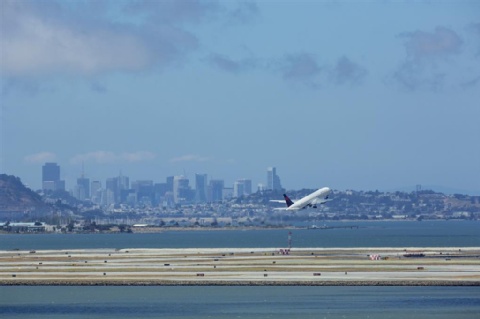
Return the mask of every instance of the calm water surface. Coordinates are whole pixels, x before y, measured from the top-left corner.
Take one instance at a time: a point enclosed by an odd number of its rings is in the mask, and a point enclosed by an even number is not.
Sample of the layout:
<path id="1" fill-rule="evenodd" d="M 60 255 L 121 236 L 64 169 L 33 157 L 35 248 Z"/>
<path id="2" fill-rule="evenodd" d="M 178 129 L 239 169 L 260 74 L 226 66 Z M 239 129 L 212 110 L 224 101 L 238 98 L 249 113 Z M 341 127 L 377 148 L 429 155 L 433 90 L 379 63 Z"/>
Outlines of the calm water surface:
<path id="1" fill-rule="evenodd" d="M 127 317 L 144 318 L 470 318 L 480 318 L 480 288 L 474 287 L 0 287 L 0 318 L 123 318 Z"/>
<path id="2" fill-rule="evenodd" d="M 450 318 L 480 318 L 480 287 L 160 287 L 16 287 L 0 286 L 0 318 L 183 318 L 323 318 L 394 318 L 433 318 L 437 319 Z M 276 247 L 286 247 L 289 230 L 258 230 L 234 231 L 172 231 L 150 234 L 68 234 L 0 235 L 0 250 L 21 249 L 141 248 Z M 358 225 L 358 229 L 292 230 L 293 247 L 480 247 L 480 223 L 473 221 L 442 221 L 438 222 L 385 222 L 327 223 L 328 226 Z"/>
<path id="3" fill-rule="evenodd" d="M 159 233 L 141 234 L 24 234 L 0 235 L 0 250 L 23 249 L 72 249 L 95 248 L 207 248 L 211 247 L 228 248 L 247 247 L 251 248 L 266 247 L 287 247 L 288 230 L 220 230 L 216 231 L 167 231 Z M 354 225 L 359 227 L 354 229 L 346 228 L 340 228 L 321 230 L 310 230 L 304 229 L 292 230 L 292 247 L 480 247 L 480 221 L 441 221 L 425 222 L 369 222 L 327 223 L 331 227 Z"/>

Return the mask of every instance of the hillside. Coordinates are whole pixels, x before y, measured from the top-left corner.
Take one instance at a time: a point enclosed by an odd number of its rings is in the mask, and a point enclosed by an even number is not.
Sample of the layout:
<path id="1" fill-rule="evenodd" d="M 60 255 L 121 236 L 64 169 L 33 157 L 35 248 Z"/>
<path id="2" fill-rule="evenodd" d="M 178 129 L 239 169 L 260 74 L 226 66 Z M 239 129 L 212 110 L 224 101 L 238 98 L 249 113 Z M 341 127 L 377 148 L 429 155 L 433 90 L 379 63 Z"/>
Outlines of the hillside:
<path id="1" fill-rule="evenodd" d="M 30 211 L 35 212 L 40 212 L 45 211 L 48 207 L 43 201 L 40 195 L 28 188 L 24 186 L 20 179 L 12 175 L 0 174 L 0 213 L 10 213 Z"/>

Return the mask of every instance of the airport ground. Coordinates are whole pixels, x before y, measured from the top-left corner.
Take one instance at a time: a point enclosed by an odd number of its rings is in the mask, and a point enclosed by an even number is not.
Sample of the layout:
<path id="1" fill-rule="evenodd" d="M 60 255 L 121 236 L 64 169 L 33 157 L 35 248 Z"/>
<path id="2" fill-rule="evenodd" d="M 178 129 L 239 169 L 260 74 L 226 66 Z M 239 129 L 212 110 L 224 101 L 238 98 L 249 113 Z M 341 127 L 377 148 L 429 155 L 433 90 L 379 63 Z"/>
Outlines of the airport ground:
<path id="1" fill-rule="evenodd" d="M 454 248 L 296 248 L 289 251 L 272 248 L 230 248 L 170 249 L 95 249 L 73 250 L 12 251 L 0 251 L 0 285 L 396 285 L 427 285 L 480 286 L 480 247 Z"/>

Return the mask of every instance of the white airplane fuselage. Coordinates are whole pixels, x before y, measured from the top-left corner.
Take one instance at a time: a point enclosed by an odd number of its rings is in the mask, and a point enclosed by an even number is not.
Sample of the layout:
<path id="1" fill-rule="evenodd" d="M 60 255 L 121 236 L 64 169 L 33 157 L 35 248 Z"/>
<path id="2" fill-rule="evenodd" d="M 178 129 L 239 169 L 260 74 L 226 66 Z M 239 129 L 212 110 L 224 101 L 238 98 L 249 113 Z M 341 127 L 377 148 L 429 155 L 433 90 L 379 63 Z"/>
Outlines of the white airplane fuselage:
<path id="1" fill-rule="evenodd" d="M 316 207 L 317 204 L 322 204 L 326 202 L 331 191 L 329 187 L 324 187 L 306 196 L 295 202 L 285 209 L 288 210 L 297 210 L 302 209 L 308 207 Z"/>

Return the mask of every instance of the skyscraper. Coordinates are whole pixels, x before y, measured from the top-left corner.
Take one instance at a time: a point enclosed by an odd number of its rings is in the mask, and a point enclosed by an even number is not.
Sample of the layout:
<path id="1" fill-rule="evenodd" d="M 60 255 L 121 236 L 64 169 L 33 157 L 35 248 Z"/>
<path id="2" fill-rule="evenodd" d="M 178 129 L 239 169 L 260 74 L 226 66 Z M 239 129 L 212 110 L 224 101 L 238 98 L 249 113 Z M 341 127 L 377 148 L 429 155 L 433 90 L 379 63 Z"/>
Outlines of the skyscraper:
<path id="1" fill-rule="evenodd" d="M 136 199 L 144 204 L 149 203 L 150 205 L 154 203 L 154 185 L 152 180 L 137 180 L 139 181 L 132 182 L 132 188 L 136 194 Z"/>
<path id="2" fill-rule="evenodd" d="M 190 189 L 189 185 L 189 181 L 186 177 L 182 176 L 174 176 L 173 183 L 173 192 L 175 205 L 176 204 L 185 202 L 189 200 L 189 193 Z"/>
<path id="3" fill-rule="evenodd" d="M 200 203 L 206 202 L 207 198 L 207 174 L 195 174 L 195 202 Z"/>
<path id="4" fill-rule="evenodd" d="M 56 163 L 45 163 L 42 167 L 42 189 L 52 191 L 61 190 L 65 190 L 65 182 L 60 180 L 60 166 Z"/>
<path id="5" fill-rule="evenodd" d="M 244 194 L 246 195 L 250 195 L 252 192 L 252 181 L 249 179 L 242 179 L 239 181 L 242 181 L 244 185 Z"/>
<path id="6" fill-rule="evenodd" d="M 222 180 L 210 180 L 209 187 L 209 201 L 214 202 L 222 201 L 223 199 L 223 195 L 224 181 Z"/>
<path id="7" fill-rule="evenodd" d="M 122 200 L 122 196 L 123 194 L 123 199 L 128 195 L 127 192 L 129 188 L 129 177 L 125 176 L 124 176 L 120 173 L 119 177 L 107 178 L 105 187 L 108 192 L 107 194 L 108 196 L 108 201 L 111 201 L 112 197 L 113 199 L 113 203 L 120 203 Z"/>
<path id="8" fill-rule="evenodd" d="M 245 179 L 239 179 L 241 180 L 237 180 L 234 184 L 233 193 L 233 197 L 240 197 L 246 195 L 250 195 L 252 192 L 252 185 L 251 180 Z"/>
<path id="9" fill-rule="evenodd" d="M 173 192 L 174 176 L 169 176 L 166 178 L 167 190 L 169 192 Z"/>
<path id="10" fill-rule="evenodd" d="M 91 193 L 91 199 L 93 203 L 100 204 L 101 202 L 102 193 L 101 190 L 101 182 L 99 181 L 93 181 L 92 180 L 90 189 Z"/>
<path id="11" fill-rule="evenodd" d="M 276 173 L 276 168 L 274 167 L 268 167 L 267 170 L 267 189 L 270 190 L 281 190 L 282 188 L 279 176 Z"/>
<path id="12" fill-rule="evenodd" d="M 236 181 L 234 182 L 233 193 L 233 197 L 240 197 L 244 195 L 244 183 L 240 181 Z"/>
<path id="13" fill-rule="evenodd" d="M 90 180 L 82 175 L 80 178 L 77 178 L 77 184 L 75 190 L 75 197 L 80 200 L 84 200 L 90 198 Z"/>
<path id="14" fill-rule="evenodd" d="M 113 204 L 119 201 L 120 196 L 120 192 L 118 186 L 118 180 L 117 176 L 112 178 L 107 178 L 106 182 L 107 200 L 107 205 Z"/>

